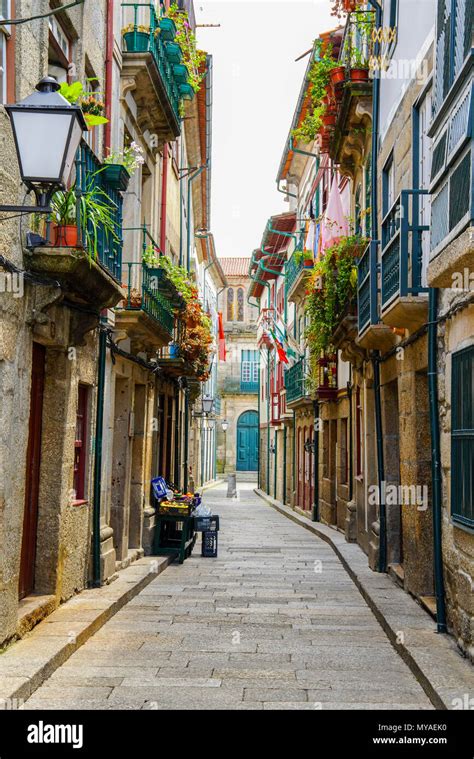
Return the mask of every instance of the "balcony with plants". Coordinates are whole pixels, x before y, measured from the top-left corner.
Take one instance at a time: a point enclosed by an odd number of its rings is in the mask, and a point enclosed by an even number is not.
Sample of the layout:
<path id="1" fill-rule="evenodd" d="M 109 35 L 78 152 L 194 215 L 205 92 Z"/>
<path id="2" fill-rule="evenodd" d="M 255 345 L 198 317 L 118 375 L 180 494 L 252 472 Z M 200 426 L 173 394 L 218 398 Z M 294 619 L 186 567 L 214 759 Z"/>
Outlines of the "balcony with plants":
<path id="1" fill-rule="evenodd" d="M 304 247 L 299 245 L 293 252 L 286 265 L 285 272 L 285 291 L 287 301 L 297 303 L 304 299 L 305 295 L 307 280 L 314 267 L 314 255 L 312 251 L 304 249 Z"/>
<path id="2" fill-rule="evenodd" d="M 121 284 L 122 258 L 122 208 L 123 200 L 120 188 L 114 183 L 109 182 L 104 171 L 105 166 L 83 140 L 76 156 L 74 181 L 71 186 L 54 194 L 51 201 L 52 214 L 45 220 L 34 217 L 32 231 L 28 236 L 27 266 L 30 270 L 59 282 L 68 298 L 90 304 L 98 311 L 103 308 L 110 308 L 117 304 L 123 296 Z"/>
<path id="3" fill-rule="evenodd" d="M 374 61 L 374 10 L 359 10 L 348 13 L 337 65 L 332 68 L 330 73 L 331 85 L 327 96 L 326 143 L 331 158 L 339 165 L 342 174 L 353 178 L 364 155 L 372 124 L 372 86 L 371 71 Z"/>
<path id="4" fill-rule="evenodd" d="M 196 39 L 187 14 L 174 3 L 166 12 L 161 4 L 159 13 L 153 3 L 122 3 L 124 26 L 122 30 L 123 58 L 122 78 L 134 81 L 133 95 L 137 105 L 139 127 L 158 135 L 158 147 L 179 137 L 181 130 L 181 121 L 184 111 L 184 102 L 192 99 L 199 88 L 204 75 L 202 68 L 207 55 L 197 48 Z"/>

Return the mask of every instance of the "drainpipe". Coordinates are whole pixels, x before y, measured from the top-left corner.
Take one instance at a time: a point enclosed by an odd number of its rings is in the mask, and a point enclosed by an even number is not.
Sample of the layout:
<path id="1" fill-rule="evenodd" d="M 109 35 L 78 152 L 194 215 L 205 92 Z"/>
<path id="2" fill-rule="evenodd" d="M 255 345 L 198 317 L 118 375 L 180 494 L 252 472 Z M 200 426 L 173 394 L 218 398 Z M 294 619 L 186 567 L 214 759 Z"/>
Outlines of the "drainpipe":
<path id="1" fill-rule="evenodd" d="M 350 365 L 350 379 L 347 385 L 347 390 L 349 405 L 349 502 L 351 502 L 353 498 L 353 422 L 352 399 L 353 392 L 352 375 L 352 365 Z"/>
<path id="2" fill-rule="evenodd" d="M 297 199 L 299 195 L 290 192 L 286 190 L 281 189 L 280 184 L 280 180 L 277 180 L 277 191 L 282 194 L 283 194 L 287 197 L 291 197 Z"/>
<path id="3" fill-rule="evenodd" d="M 382 573 L 386 572 L 387 550 L 386 517 L 385 490 L 384 459 L 382 424 L 381 397 L 380 386 L 380 359 L 379 352 L 375 351 L 372 359 L 374 374 L 374 388 L 375 412 L 376 434 L 377 460 L 379 495 L 380 502 L 379 507 L 379 523 L 380 527 L 379 544 L 379 558 L 378 571 Z"/>
<path id="4" fill-rule="evenodd" d="M 259 350 L 259 357 L 258 380 L 258 434 L 257 457 L 257 480 L 258 490 L 261 486 L 261 474 L 260 470 L 261 454 L 261 438 L 260 434 L 261 412 L 261 371 L 260 360 L 261 350 Z"/>
<path id="5" fill-rule="evenodd" d="M 315 422 L 314 429 L 314 499 L 312 519 L 313 522 L 319 522 L 319 400 L 314 400 L 314 418 Z"/>
<path id="6" fill-rule="evenodd" d="M 278 453 L 278 434 L 276 429 L 275 431 L 275 444 L 274 449 L 275 447 L 274 460 L 274 495 L 275 501 L 277 498 L 277 475 Z"/>
<path id="7" fill-rule="evenodd" d="M 318 163 L 319 160 L 319 154 L 317 154 L 297 148 L 294 145 L 294 140 L 293 136 L 290 136 L 289 144 L 289 148 L 291 152 L 309 157 L 315 158 Z M 317 171 L 319 167 L 315 170 Z"/>
<path id="8" fill-rule="evenodd" d="M 186 268 L 188 272 L 190 271 L 191 255 L 191 220 L 190 216 L 192 183 L 204 170 L 208 168 L 208 161 L 202 166 L 201 166 L 193 173 L 188 177 L 187 200 L 187 245 Z"/>
<path id="9" fill-rule="evenodd" d="M 374 378 L 375 410 L 377 461 L 379 494 L 381 498 L 379 519 L 380 523 L 379 550 L 379 572 L 386 572 L 387 545 L 386 522 L 386 508 L 384 495 L 385 489 L 384 484 L 385 480 L 383 442 L 380 384 L 380 352 L 376 351 L 373 355 Z M 371 202 L 371 233 L 373 241 L 378 241 L 378 173 L 377 169 L 380 104 L 380 76 L 376 76 L 373 80 L 372 145 L 371 167 L 372 171 Z M 375 0 L 368 0 L 375 12 L 376 18 L 375 25 L 377 29 L 381 29 L 383 24 L 383 13 L 381 5 Z M 377 38 L 374 47 L 374 55 L 377 59 L 380 53 L 380 43 Z"/>
<path id="10" fill-rule="evenodd" d="M 282 501 L 285 506 L 286 502 L 287 477 L 286 465 L 287 467 L 287 427 L 285 424 L 283 430 L 284 434 L 283 439 L 283 496 Z"/>
<path id="11" fill-rule="evenodd" d="M 293 447 L 292 468 L 293 472 L 292 477 L 292 483 L 293 491 L 296 495 L 297 490 L 296 479 L 296 412 L 297 411 L 293 410 Z"/>
<path id="12" fill-rule="evenodd" d="M 179 413 L 180 399 L 179 388 L 177 385 L 175 396 L 175 418 L 174 422 L 175 430 L 174 453 L 174 483 L 179 490 L 180 487 L 179 455 L 180 439 L 180 426 Z"/>
<path id="13" fill-rule="evenodd" d="M 94 479 L 93 494 L 93 533 L 92 537 L 93 559 L 93 570 L 92 583 L 93 587 L 101 587 L 100 535 L 101 519 L 101 494 L 102 472 L 103 431 L 104 423 L 104 403 L 107 345 L 107 333 L 104 328 L 99 330 L 99 346 L 97 392 L 96 425 L 94 467 L 93 475 Z M 105 317 L 101 315 L 101 322 L 103 326 L 106 321 Z"/>
<path id="14" fill-rule="evenodd" d="M 189 428 L 189 391 L 187 387 L 185 390 L 185 409 L 184 428 L 185 432 L 184 439 L 184 458 L 183 489 L 186 494 L 188 491 L 188 468 L 189 450 L 189 436 L 188 432 Z"/>
<path id="15" fill-rule="evenodd" d="M 163 148 L 162 180 L 161 206 L 160 225 L 160 249 L 162 254 L 166 254 L 166 242 L 167 220 L 167 193 L 168 179 L 169 153 L 168 146 L 166 143 Z"/>
<path id="16" fill-rule="evenodd" d="M 106 48 L 105 71 L 105 115 L 108 121 L 105 125 L 104 136 L 104 150 L 106 154 L 110 151 L 112 139 L 111 138 L 112 122 L 113 62 L 114 30 L 113 28 L 114 20 L 114 0 L 107 0 L 106 15 Z"/>
<path id="17" fill-rule="evenodd" d="M 432 453 L 432 487 L 433 509 L 432 513 L 433 525 L 434 557 L 434 572 L 437 618 L 437 633 L 447 633 L 445 598 L 442 553 L 442 485 L 438 399 L 437 352 L 438 323 L 437 319 L 438 291 L 430 287 L 429 292 L 428 354 L 429 405 L 430 411 L 430 422 Z"/>

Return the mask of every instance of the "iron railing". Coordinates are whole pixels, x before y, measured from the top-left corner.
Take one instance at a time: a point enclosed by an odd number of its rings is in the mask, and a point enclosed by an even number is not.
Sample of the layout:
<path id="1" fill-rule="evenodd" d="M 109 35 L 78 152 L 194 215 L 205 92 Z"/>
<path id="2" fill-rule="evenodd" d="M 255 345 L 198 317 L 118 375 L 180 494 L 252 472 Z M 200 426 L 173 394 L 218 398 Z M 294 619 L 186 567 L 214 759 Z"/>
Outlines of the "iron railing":
<path id="1" fill-rule="evenodd" d="M 92 191 L 96 188 L 103 203 L 104 194 L 108 199 L 114 224 L 114 234 L 108 233 L 100 226 L 95 231 L 88 222 L 91 236 L 97 234 L 97 258 L 99 262 L 117 281 L 121 282 L 122 264 L 123 233 L 122 224 L 122 213 L 123 199 L 121 193 L 107 184 L 101 171 L 103 165 L 86 143 L 82 142 L 79 148 L 76 159 L 76 192 L 79 197 L 83 193 Z M 81 227 L 80 210 L 79 211 L 79 227 Z"/>
<path id="2" fill-rule="evenodd" d="M 305 265 L 302 250 L 295 250 L 286 265 L 285 273 L 286 277 L 285 282 L 285 295 L 288 296 L 297 280 L 303 272 L 312 270 L 313 266 Z"/>
<path id="3" fill-rule="evenodd" d="M 173 67 L 166 55 L 166 48 L 159 32 L 159 19 L 154 4 L 140 3 L 122 3 L 122 8 L 133 8 L 133 29 L 129 32 L 125 42 L 127 53 L 144 52 L 140 44 L 143 33 L 140 27 L 148 30 L 148 50 L 152 55 L 159 73 L 176 120 L 180 119 L 179 111 L 180 97 L 178 85 L 173 74 Z"/>
<path id="4" fill-rule="evenodd" d="M 382 226 L 381 283 L 381 299 L 382 309 L 386 308 L 394 299 L 411 295 L 418 295 L 427 289 L 422 287 L 422 234 L 429 230 L 429 226 L 422 226 L 419 222 L 419 196 L 429 193 L 425 190 L 403 190 L 383 219 Z"/>
<path id="5" fill-rule="evenodd" d="M 374 31 L 375 25 L 375 12 L 372 10 L 358 10 L 348 14 L 345 28 L 339 55 L 339 64 L 345 66 L 347 77 L 352 69 L 370 68 L 374 63 L 373 56 L 375 41 Z"/>
<path id="6" fill-rule="evenodd" d="M 306 390 L 306 359 L 302 358 L 291 367 L 285 371 L 284 378 L 286 393 L 286 403 L 289 404 L 298 400 L 305 398 L 308 394 Z"/>
<path id="7" fill-rule="evenodd" d="M 163 269 L 151 267 L 143 262 L 129 262 L 124 265 L 127 272 L 127 296 L 125 308 L 133 311 L 142 310 L 153 319 L 172 337 L 174 328 L 175 318 L 172 304 L 167 296 L 164 282 L 166 275 Z"/>
<path id="8" fill-rule="evenodd" d="M 360 258 L 357 265 L 358 271 L 358 326 L 359 334 L 362 334 L 373 321 L 374 301 L 377 297 L 377 241 L 371 241 Z"/>

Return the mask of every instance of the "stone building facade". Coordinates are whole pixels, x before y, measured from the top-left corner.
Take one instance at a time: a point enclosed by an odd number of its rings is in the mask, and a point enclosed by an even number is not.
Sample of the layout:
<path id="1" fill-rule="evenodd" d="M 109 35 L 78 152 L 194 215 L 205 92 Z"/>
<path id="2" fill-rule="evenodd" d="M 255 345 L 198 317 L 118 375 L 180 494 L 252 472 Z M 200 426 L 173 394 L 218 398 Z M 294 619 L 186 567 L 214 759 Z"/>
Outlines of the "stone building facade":
<path id="1" fill-rule="evenodd" d="M 219 294 L 219 305 L 225 337 L 226 353 L 225 362 L 221 353 L 219 364 L 217 392 L 220 400 L 220 423 L 217 428 L 217 471 L 221 473 L 240 471 L 250 471 L 257 472 L 258 455 L 253 428 L 257 429 L 258 411 L 258 358 L 256 342 L 257 318 L 258 310 L 247 301 L 249 258 L 239 258 L 221 257 L 220 262 L 227 281 L 227 287 Z M 227 420 L 228 426 L 226 431 L 222 430 L 222 420 Z M 239 449 L 239 435 L 241 444 Z"/>
<path id="2" fill-rule="evenodd" d="M 85 191 L 94 177 L 111 206 L 117 233 L 112 240 L 100 236 L 95 257 L 78 243 L 69 248 L 49 237 L 50 244 L 34 247 L 25 237 L 30 229 L 47 237 L 47 228 L 27 214 L 20 219 L 0 218 L 1 313 L 0 318 L 0 393 L 2 397 L 0 445 L 0 642 L 20 636 L 63 601 L 88 586 L 112 581 L 117 571 L 153 548 L 155 512 L 150 480 L 159 474 L 187 489 L 191 470 L 197 468 L 189 441 L 193 405 L 202 394 L 202 384 L 182 359 L 171 356 L 169 345 L 177 336 L 177 322 L 173 315 L 178 296 L 169 279 L 162 288 L 154 282 L 142 258 L 147 249 L 191 270 L 203 300 L 204 269 L 208 268 L 207 289 L 223 286 L 214 246 L 195 236 L 195 230 L 209 230 L 212 58 L 206 57 L 200 93 L 180 106 L 170 68 L 159 70 L 153 50 L 133 51 L 134 38 L 124 39 L 125 26 L 134 21 L 116 0 L 99 0 L 63 10 L 64 1 L 52 3 L 55 14 L 0 31 L 6 71 L 0 79 L 0 103 L 15 103 L 31 93 L 42 76 L 51 75 L 59 82 L 80 82 L 103 100 L 108 123 L 88 129 L 83 138 L 69 182 Z M 6 204 L 25 203 L 11 128 L 5 109 L 0 104 L 0 200 Z M 105 157 L 132 144 L 139 145 L 143 159 L 126 188 L 113 186 L 102 174 Z M 33 14 L 31 1 L 7 2 L 9 14 L 26 19 Z M 200 166 L 199 175 L 183 177 L 182 166 Z M 187 3 L 190 20 L 194 24 L 192 3 Z M 140 16 L 137 23 L 151 23 Z M 139 13 L 152 12 L 144 6 Z"/>

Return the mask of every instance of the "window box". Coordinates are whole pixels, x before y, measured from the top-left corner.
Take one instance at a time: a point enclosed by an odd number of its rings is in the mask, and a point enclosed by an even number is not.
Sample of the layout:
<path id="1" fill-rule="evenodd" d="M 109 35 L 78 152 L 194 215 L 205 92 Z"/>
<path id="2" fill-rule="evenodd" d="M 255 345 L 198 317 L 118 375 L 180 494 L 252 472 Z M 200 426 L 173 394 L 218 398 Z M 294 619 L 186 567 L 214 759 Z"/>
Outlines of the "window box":
<path id="1" fill-rule="evenodd" d="M 182 51 L 180 47 L 177 43 L 169 42 L 165 44 L 165 54 L 170 63 L 175 64 L 180 64 L 182 60 Z"/>
<path id="2" fill-rule="evenodd" d="M 104 164 L 103 173 L 104 181 L 113 189 L 122 191 L 126 191 L 128 187 L 130 179 L 130 174 L 124 166 L 120 164 L 110 164 Z"/>
<path id="3" fill-rule="evenodd" d="M 170 18 L 164 17 L 159 20 L 159 25 L 161 36 L 164 41 L 173 41 L 175 37 L 177 32 L 175 22 Z"/>
<path id="4" fill-rule="evenodd" d="M 175 79 L 178 84 L 187 84 L 189 79 L 189 72 L 187 67 L 183 64 L 175 64 L 173 67 L 173 74 Z"/>

